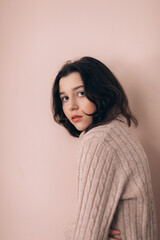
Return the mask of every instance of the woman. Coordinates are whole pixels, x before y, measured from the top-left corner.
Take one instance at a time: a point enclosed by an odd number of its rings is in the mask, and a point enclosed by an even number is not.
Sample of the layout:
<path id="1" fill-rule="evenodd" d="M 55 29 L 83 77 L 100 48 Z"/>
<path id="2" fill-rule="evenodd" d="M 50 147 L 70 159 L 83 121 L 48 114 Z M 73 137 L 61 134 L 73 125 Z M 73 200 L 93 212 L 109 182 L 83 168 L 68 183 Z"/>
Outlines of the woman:
<path id="1" fill-rule="evenodd" d="M 147 157 L 142 147 L 136 137 L 131 134 L 129 130 L 132 122 L 136 126 L 139 124 L 130 109 L 126 95 L 122 87 L 112 72 L 103 63 L 96 59 L 89 57 L 84 57 L 75 61 L 69 61 L 62 67 L 57 75 L 53 86 L 52 93 L 53 102 L 52 107 L 54 118 L 57 123 L 63 125 L 73 137 L 79 137 L 80 141 L 77 164 L 78 163 L 77 173 L 78 179 L 77 201 L 76 214 L 70 235 L 70 240 L 103 240 L 110 239 L 137 240 L 157 240 L 155 208 L 150 174 Z M 117 228 L 121 231 L 116 231 Z"/>

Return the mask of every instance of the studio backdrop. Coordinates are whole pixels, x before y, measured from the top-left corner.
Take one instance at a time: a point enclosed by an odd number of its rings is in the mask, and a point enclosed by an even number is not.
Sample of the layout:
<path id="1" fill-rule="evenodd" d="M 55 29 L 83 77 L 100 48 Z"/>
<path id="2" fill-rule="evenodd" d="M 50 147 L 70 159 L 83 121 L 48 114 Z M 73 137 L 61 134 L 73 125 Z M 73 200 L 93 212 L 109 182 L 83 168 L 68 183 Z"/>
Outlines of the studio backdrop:
<path id="1" fill-rule="evenodd" d="M 0 81 L 0 123 L 0 145 L 1 149 L 0 166 L 0 240 L 64 240 L 64 228 L 74 217 L 76 202 L 76 151 L 79 141 L 69 135 L 66 130 L 54 122 L 51 110 L 51 89 L 58 70 L 68 59 L 76 59 L 83 56 L 92 56 L 103 62 L 111 69 L 125 89 L 132 109 L 139 121 L 139 127 L 132 130 L 140 140 L 148 156 L 157 211 L 158 222 L 160 230 L 160 196 L 159 191 L 160 177 L 159 173 L 160 169 L 160 91 L 160 0 L 154 0 L 67 0 L 27 0 L 2 1 L 0 3 L 1 44 Z"/>

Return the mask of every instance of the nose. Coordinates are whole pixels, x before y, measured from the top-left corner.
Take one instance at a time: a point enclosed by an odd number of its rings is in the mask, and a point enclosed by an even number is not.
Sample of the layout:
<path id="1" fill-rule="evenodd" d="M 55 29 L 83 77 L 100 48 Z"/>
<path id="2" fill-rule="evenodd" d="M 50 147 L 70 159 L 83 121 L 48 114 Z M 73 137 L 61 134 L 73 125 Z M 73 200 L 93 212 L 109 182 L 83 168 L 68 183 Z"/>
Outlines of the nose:
<path id="1" fill-rule="evenodd" d="M 77 110 L 78 109 L 78 105 L 76 101 L 74 100 L 76 99 L 70 99 L 69 104 L 69 109 L 70 111 Z"/>

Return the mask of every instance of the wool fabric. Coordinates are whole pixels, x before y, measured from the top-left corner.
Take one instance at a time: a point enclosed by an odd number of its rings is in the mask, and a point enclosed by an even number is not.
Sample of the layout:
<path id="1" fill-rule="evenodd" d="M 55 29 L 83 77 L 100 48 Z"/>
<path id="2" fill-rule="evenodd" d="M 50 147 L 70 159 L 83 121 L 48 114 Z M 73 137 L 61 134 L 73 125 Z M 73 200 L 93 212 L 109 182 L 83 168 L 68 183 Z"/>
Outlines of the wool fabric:
<path id="1" fill-rule="evenodd" d="M 67 239 L 72 240 L 107 240 L 109 235 L 109 228 L 119 229 L 122 235 L 116 237 L 125 240 L 158 240 L 157 229 L 156 213 L 152 187 L 150 171 L 147 157 L 142 146 L 136 137 L 131 132 L 126 122 L 121 118 L 117 118 L 109 123 L 92 128 L 87 132 L 83 131 L 79 138 L 80 143 L 78 152 L 77 169 L 77 202 L 74 220 L 70 229 Z"/>

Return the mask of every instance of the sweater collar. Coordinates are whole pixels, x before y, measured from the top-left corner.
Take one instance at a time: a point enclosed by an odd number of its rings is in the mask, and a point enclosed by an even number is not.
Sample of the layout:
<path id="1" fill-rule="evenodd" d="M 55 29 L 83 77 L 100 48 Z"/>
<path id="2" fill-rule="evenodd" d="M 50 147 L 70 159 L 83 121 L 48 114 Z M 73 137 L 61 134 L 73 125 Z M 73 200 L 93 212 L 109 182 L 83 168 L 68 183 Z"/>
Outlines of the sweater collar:
<path id="1" fill-rule="evenodd" d="M 117 120 L 123 122 L 127 124 L 126 120 L 122 114 L 120 114 L 112 121 Z M 85 130 L 81 132 L 79 136 L 79 139 L 81 139 L 85 134 L 86 133 Z"/>
<path id="2" fill-rule="evenodd" d="M 79 139 L 81 139 L 84 134 L 85 134 L 85 130 L 81 132 L 79 136 Z"/>

